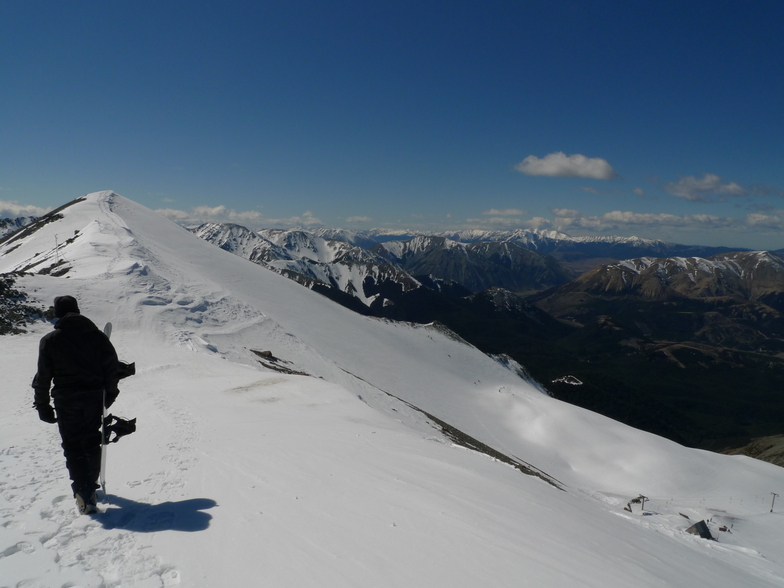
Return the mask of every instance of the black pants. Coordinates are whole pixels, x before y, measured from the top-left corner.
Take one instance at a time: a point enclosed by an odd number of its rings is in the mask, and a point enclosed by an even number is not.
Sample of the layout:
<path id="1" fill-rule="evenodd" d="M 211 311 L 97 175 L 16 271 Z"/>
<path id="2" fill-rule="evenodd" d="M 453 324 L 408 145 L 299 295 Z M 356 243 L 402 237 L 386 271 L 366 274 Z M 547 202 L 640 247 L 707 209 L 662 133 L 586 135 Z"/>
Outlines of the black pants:
<path id="1" fill-rule="evenodd" d="M 103 391 L 88 391 L 57 398 L 54 401 L 65 458 L 74 493 L 78 492 L 91 493 L 99 487 L 98 482 L 101 464 L 101 430 Z"/>

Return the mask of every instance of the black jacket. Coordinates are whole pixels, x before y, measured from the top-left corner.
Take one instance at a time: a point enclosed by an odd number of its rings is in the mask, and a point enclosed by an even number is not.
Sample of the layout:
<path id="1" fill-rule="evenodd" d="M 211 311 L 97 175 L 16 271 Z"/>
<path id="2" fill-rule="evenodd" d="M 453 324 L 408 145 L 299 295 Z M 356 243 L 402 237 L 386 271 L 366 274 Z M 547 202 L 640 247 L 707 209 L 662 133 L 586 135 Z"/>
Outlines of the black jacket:
<path id="1" fill-rule="evenodd" d="M 35 390 L 35 404 L 49 404 L 49 390 L 53 381 L 52 397 L 64 399 L 88 391 L 105 390 L 107 399 L 113 401 L 118 393 L 118 360 L 116 352 L 108 337 L 87 318 L 78 313 L 68 313 L 55 324 L 54 331 L 41 338 L 39 349 L 38 370 L 32 385 Z"/>

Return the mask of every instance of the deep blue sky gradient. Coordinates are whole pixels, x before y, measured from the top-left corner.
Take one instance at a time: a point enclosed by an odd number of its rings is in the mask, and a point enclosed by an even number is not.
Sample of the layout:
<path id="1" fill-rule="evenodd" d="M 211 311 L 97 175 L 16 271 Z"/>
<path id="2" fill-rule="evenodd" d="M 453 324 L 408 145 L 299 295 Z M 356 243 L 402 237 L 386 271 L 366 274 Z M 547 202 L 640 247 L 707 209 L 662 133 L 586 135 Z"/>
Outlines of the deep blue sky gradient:
<path id="1" fill-rule="evenodd" d="M 557 227 L 570 234 L 633 234 L 682 242 L 773 249 L 784 248 L 784 2 L 670 1 L 430 2 L 321 1 L 257 2 L 28 2 L 0 1 L 0 214 L 50 207 L 91 191 L 111 189 L 143 204 L 189 220 L 235 220 L 251 226 L 310 224 L 352 227 L 462 228 Z M 559 153 L 605 159 L 617 174 L 613 180 L 528 175 L 514 169 L 524 158 Z M 719 188 L 683 197 L 674 186 L 710 177 Z"/>

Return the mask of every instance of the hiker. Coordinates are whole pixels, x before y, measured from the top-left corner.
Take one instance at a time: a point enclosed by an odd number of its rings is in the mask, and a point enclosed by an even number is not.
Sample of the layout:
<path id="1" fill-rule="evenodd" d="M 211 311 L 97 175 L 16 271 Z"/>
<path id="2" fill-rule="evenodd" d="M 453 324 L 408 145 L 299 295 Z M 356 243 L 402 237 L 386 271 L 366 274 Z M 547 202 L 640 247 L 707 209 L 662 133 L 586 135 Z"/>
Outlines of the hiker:
<path id="1" fill-rule="evenodd" d="M 54 299 L 54 312 L 57 319 L 53 331 L 40 339 L 38 368 L 32 384 L 35 391 L 34 405 L 42 422 L 58 424 L 72 488 L 79 510 L 83 514 L 96 513 L 96 493 L 101 464 L 101 431 L 104 391 L 107 408 L 118 396 L 118 360 L 116 352 L 108 337 L 87 318 L 81 315 L 76 299 L 71 296 L 59 296 Z M 50 387 L 53 382 L 51 397 L 54 401 L 54 409 L 50 402 Z"/>

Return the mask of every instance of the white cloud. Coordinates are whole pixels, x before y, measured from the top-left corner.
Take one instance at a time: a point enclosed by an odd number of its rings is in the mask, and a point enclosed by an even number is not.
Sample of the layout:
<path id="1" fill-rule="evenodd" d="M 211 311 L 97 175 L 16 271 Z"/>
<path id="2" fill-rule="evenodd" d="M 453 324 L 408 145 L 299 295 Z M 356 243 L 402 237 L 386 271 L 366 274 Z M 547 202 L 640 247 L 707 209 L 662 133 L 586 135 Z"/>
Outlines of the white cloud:
<path id="1" fill-rule="evenodd" d="M 352 216 L 345 218 L 346 222 L 350 223 L 371 222 L 373 219 L 369 217 L 365 216 Z"/>
<path id="2" fill-rule="evenodd" d="M 303 216 L 304 218 L 304 222 L 307 226 L 320 225 L 324 223 L 310 212 L 311 211 L 306 211 Z"/>
<path id="3" fill-rule="evenodd" d="M 288 218 L 278 219 L 266 219 L 263 221 L 266 226 L 287 227 L 285 228 L 300 227 L 310 227 L 323 225 L 323 222 L 318 218 L 313 215 L 310 211 L 306 211 L 300 216 L 293 216 Z"/>
<path id="4" fill-rule="evenodd" d="M 634 194 L 635 194 L 640 197 L 644 197 L 646 195 L 645 191 L 641 188 L 636 188 L 633 190 Z"/>
<path id="5" fill-rule="evenodd" d="M 231 210 L 230 217 L 234 219 L 248 221 L 253 221 L 260 220 L 262 217 L 261 213 L 254 211 L 246 211 L 237 213 Z"/>
<path id="6" fill-rule="evenodd" d="M 199 206 L 187 211 L 168 208 L 155 210 L 157 213 L 175 222 L 186 226 L 200 224 L 207 222 L 231 223 L 244 224 L 242 223 L 257 225 L 262 219 L 261 213 L 254 211 L 248 211 L 238 212 L 223 205 L 214 207 L 204 206 Z"/>
<path id="7" fill-rule="evenodd" d="M 523 229 L 548 229 L 552 228 L 553 224 L 551 220 L 540 217 L 534 217 L 530 219 L 515 218 L 511 216 L 504 217 L 500 216 L 495 216 L 488 218 L 480 218 L 466 219 L 472 228 L 487 228 L 504 230 Z"/>
<path id="8" fill-rule="evenodd" d="M 41 216 L 46 213 L 52 209 L 39 207 L 34 205 L 22 205 L 16 202 L 0 200 L 0 218 L 15 218 L 27 216 Z"/>
<path id="9" fill-rule="evenodd" d="M 525 223 L 527 228 L 543 230 L 548 229 L 552 229 L 554 225 L 552 221 L 543 217 L 534 217 Z"/>
<path id="10" fill-rule="evenodd" d="M 506 209 L 489 209 L 481 213 L 482 215 L 493 216 L 523 216 L 526 214 L 525 210 L 514 208 L 508 208 Z"/>
<path id="11" fill-rule="evenodd" d="M 560 230 L 579 229 L 600 232 L 635 227 L 678 228 L 685 229 L 738 228 L 743 225 L 743 221 L 734 218 L 703 214 L 693 215 L 676 215 L 664 213 L 637 213 L 629 211 L 613 211 L 595 216 L 589 216 L 572 209 L 552 209 L 554 226 Z"/>
<path id="12" fill-rule="evenodd" d="M 551 209 L 552 214 L 557 217 L 572 218 L 577 218 L 585 215 L 574 209 L 567 209 L 561 208 L 559 209 Z"/>
<path id="13" fill-rule="evenodd" d="M 201 206 L 195 207 L 193 210 L 194 215 L 199 217 L 216 218 L 224 217 L 226 214 L 228 209 L 223 205 L 220 205 L 215 207 Z"/>
<path id="14" fill-rule="evenodd" d="M 732 182 L 724 183 L 718 175 L 714 174 L 706 174 L 701 178 L 697 178 L 693 176 L 688 176 L 680 178 L 677 182 L 672 182 L 666 183 L 664 187 L 667 192 L 674 196 L 695 202 L 708 202 L 713 200 L 716 196 L 721 197 L 728 196 L 735 197 L 747 195 L 748 191 L 736 183 Z"/>
<path id="15" fill-rule="evenodd" d="M 567 155 L 562 152 L 548 154 L 542 158 L 531 155 L 515 166 L 516 170 L 528 175 L 556 177 L 577 177 L 606 180 L 610 180 L 616 177 L 617 173 L 607 161 L 601 158 L 589 158 L 581 154 Z"/>
<path id="16" fill-rule="evenodd" d="M 784 231 L 784 211 L 776 211 L 776 214 L 768 214 L 754 213 L 747 215 L 747 224 L 752 227 L 763 229 L 767 229 L 775 231 Z"/>
<path id="17" fill-rule="evenodd" d="M 476 226 L 498 228 L 508 229 L 519 228 L 525 228 L 526 222 L 519 218 L 499 217 L 490 217 L 492 218 L 472 219 L 467 219 L 467 222 Z"/>
<path id="18" fill-rule="evenodd" d="M 187 222 L 188 220 L 193 218 L 193 215 L 187 212 L 179 210 L 173 209 L 156 209 L 155 212 L 175 222 Z"/>
<path id="19" fill-rule="evenodd" d="M 552 218 L 536 217 L 529 219 L 497 216 L 465 219 L 469 227 L 504 230 L 525 229 L 552 230 L 561 231 L 571 235 L 610 234 L 627 234 L 669 235 L 679 233 L 712 234 L 716 229 L 746 235 L 757 234 L 784 233 L 784 210 L 769 210 L 749 214 L 744 218 L 726 217 L 708 214 L 681 215 L 665 213 L 644 213 L 617 210 L 595 215 L 586 214 L 575 209 L 565 208 L 551 208 Z"/>

